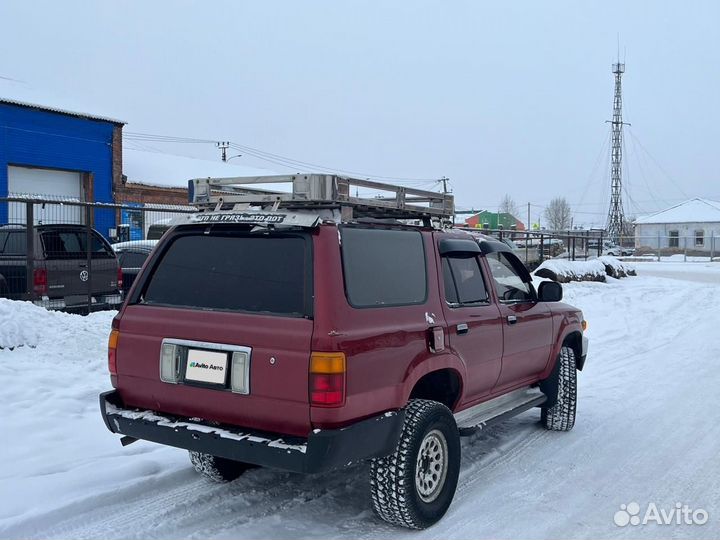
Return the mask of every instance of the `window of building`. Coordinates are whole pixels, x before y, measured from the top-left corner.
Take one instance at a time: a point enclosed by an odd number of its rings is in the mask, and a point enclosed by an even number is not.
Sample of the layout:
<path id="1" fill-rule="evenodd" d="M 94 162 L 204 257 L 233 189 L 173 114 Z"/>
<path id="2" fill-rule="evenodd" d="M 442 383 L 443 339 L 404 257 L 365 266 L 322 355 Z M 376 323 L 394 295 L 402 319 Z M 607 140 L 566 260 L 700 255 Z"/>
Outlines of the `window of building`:
<path id="1" fill-rule="evenodd" d="M 669 231 L 669 235 L 668 244 L 670 248 L 678 248 L 679 246 L 679 231 L 675 230 L 673 231 Z"/>
<path id="2" fill-rule="evenodd" d="M 696 230 L 695 233 L 695 246 L 698 247 L 703 247 L 704 245 L 704 230 Z"/>

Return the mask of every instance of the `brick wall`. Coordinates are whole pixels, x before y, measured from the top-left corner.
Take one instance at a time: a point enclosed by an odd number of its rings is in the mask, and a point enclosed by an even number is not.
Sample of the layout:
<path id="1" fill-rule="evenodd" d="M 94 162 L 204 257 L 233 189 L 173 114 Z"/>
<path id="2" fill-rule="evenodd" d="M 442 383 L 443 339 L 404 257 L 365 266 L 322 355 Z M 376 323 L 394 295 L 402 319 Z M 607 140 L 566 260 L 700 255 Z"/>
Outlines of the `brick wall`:
<path id="1" fill-rule="evenodd" d="M 132 202 L 177 205 L 188 205 L 188 194 L 187 189 L 179 188 L 166 188 L 133 183 L 121 182 L 120 186 L 115 189 L 115 201 L 119 203 Z"/>

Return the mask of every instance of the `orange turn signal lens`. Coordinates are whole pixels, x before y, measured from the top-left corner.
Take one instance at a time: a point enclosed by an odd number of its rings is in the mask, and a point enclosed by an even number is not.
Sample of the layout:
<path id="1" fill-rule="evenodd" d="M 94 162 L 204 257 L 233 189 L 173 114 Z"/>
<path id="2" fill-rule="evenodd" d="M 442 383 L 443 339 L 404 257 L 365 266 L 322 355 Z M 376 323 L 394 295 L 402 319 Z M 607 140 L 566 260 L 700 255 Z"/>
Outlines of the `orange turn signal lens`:
<path id="1" fill-rule="evenodd" d="M 587 321 L 583 320 L 581 324 L 582 328 L 583 332 L 584 331 L 588 328 L 588 324 Z"/>
<path id="2" fill-rule="evenodd" d="M 344 353 L 338 352 L 313 352 L 311 356 L 310 369 L 310 373 L 321 374 L 338 374 L 346 372 L 346 358 Z"/>
<path id="3" fill-rule="evenodd" d="M 116 350 L 119 339 L 119 330 L 113 329 L 110 334 L 108 342 L 108 368 L 112 376 L 117 374 L 117 365 Z"/>

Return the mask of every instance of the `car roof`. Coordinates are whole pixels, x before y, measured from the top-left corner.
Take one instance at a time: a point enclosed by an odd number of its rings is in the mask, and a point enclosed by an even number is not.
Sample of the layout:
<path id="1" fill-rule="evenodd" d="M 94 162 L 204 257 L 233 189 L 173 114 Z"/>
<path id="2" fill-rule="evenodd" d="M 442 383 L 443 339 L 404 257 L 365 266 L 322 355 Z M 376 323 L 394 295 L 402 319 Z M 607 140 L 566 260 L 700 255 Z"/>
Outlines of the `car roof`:
<path id="1" fill-rule="evenodd" d="M 115 244 L 110 244 L 114 251 L 124 251 L 128 250 L 141 251 L 145 251 L 149 252 L 156 246 L 159 240 L 138 240 L 136 241 L 130 241 L 117 243 Z"/>

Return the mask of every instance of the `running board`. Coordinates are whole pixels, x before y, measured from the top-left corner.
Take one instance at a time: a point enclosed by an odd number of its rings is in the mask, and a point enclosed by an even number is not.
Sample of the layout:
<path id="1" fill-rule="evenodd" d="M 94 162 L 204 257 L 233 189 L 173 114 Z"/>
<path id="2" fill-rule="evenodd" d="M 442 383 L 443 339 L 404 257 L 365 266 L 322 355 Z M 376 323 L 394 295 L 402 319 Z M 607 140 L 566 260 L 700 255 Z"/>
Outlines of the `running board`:
<path id="1" fill-rule="evenodd" d="M 492 424 L 499 422 L 542 404 L 548 397 L 538 388 L 527 387 L 509 393 L 453 414 L 461 435 L 468 435 L 478 430 L 483 429 Z"/>

